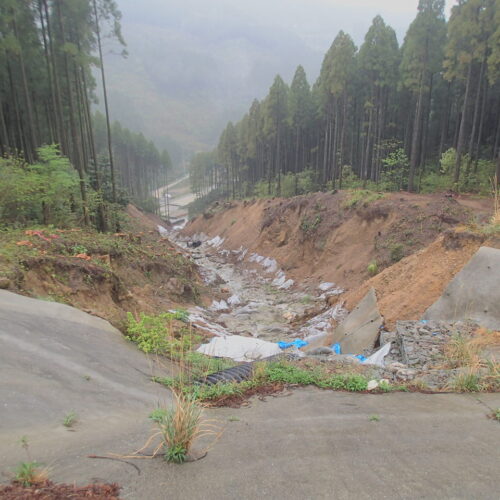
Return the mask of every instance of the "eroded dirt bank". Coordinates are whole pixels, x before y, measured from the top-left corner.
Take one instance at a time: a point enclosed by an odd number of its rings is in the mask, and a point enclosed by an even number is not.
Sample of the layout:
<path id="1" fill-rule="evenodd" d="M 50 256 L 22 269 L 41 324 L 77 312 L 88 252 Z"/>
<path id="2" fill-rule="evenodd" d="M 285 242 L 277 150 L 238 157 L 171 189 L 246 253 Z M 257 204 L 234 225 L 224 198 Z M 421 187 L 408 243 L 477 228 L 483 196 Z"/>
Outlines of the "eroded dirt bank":
<path id="1" fill-rule="evenodd" d="M 381 270 L 427 246 L 446 230 L 485 215 L 481 210 L 466 207 L 453 198 L 442 194 L 432 195 L 411 195 L 407 193 L 392 193 L 370 203 L 356 202 L 352 192 L 340 192 L 335 194 L 321 193 L 287 199 L 272 199 L 227 203 L 215 206 L 189 224 L 182 233 L 191 236 L 202 232 L 212 237 L 218 235 L 224 239 L 224 248 L 235 250 L 242 246 L 253 252 L 276 259 L 285 272 L 298 282 L 307 278 L 320 281 L 332 281 L 344 288 L 353 289 L 370 277 L 367 267 L 372 261 Z"/>
<path id="2" fill-rule="evenodd" d="M 128 219 L 123 225 L 121 233 L 103 234 L 78 228 L 63 230 L 53 228 L 7 232 L 0 235 L 0 287 L 27 296 L 68 304 L 107 320 L 120 329 L 125 329 L 127 312 L 155 314 L 177 307 L 188 307 L 194 304 L 210 303 L 211 290 L 205 287 L 194 262 L 188 258 L 176 244 L 158 235 L 158 224 L 165 224 L 162 220 L 152 215 L 145 214 L 130 204 L 127 210 Z"/>
<path id="3" fill-rule="evenodd" d="M 333 295 L 329 300 L 331 306 L 341 299 L 350 311 L 371 287 L 375 288 L 381 312 L 390 328 L 396 320 L 417 319 L 440 296 L 448 282 L 466 263 L 481 245 L 500 247 L 500 241 L 464 229 L 465 225 L 488 219 L 488 201 L 455 198 L 444 194 L 426 195 L 414 195 L 406 193 L 393 193 L 368 203 L 353 202 L 353 193 L 343 192 L 337 194 L 321 193 L 289 199 L 274 199 L 216 204 L 209 210 L 189 223 L 182 232 L 183 237 L 194 239 L 205 233 L 210 238 L 219 237 L 218 246 L 226 250 L 236 266 L 249 270 L 262 269 L 262 262 L 258 263 L 255 256 L 263 256 L 272 261 L 294 282 L 292 289 L 309 293 L 323 282 L 331 282 L 347 292 L 343 295 Z M 376 263 L 375 277 L 371 276 L 368 266 Z"/>

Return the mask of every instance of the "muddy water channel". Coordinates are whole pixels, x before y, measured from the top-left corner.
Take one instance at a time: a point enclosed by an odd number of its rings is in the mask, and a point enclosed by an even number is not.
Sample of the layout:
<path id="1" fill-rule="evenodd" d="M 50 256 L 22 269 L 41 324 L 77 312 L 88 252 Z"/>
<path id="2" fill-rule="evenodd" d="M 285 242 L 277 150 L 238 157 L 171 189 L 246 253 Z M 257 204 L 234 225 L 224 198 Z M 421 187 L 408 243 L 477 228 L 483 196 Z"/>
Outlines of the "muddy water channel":
<path id="1" fill-rule="evenodd" d="M 176 233 L 172 233 L 168 236 L 187 251 L 200 267 L 200 271 L 206 283 L 223 298 L 215 300 L 209 308 L 197 308 L 191 311 L 191 315 L 195 322 L 204 323 L 217 335 L 231 334 L 257 338 L 274 343 L 280 341 L 290 342 L 297 338 L 309 340 L 326 335 L 331 326 L 331 319 L 340 319 L 345 311 L 339 306 L 330 308 L 327 304 L 328 295 L 337 295 L 342 292 L 332 283 L 327 283 L 304 286 L 299 285 L 288 279 L 275 261 L 249 252 L 243 248 L 236 251 L 230 251 L 223 248 L 222 239 L 217 237 L 210 240 L 203 234 L 188 238 Z M 305 317 L 310 317 L 309 321 L 300 321 Z M 193 243 L 200 246 L 192 248 Z"/>

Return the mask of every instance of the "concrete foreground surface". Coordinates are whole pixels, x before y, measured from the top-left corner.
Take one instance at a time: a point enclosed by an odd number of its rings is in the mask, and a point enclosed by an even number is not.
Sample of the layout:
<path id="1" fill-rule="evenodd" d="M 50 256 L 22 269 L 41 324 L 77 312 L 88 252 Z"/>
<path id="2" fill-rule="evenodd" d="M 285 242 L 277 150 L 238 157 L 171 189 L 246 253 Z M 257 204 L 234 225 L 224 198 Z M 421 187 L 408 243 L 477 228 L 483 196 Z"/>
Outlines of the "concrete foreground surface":
<path id="1" fill-rule="evenodd" d="M 205 418 L 216 419 L 225 430 L 204 459 L 179 466 L 165 463 L 161 458 L 127 460 L 138 468 L 122 461 L 88 458 L 89 455 L 130 454 L 144 444 L 152 432 L 146 416 L 159 400 L 169 400 L 168 392 L 147 380 L 151 369 L 149 360 L 107 323 L 60 304 L 48 304 L 2 292 L 0 296 L 0 475 L 5 481 L 18 463 L 27 459 L 19 443 L 21 436 L 27 437 L 33 459 L 48 466 L 52 480 L 82 484 L 97 481 L 118 482 L 122 487 L 121 497 L 127 499 L 317 499 L 498 499 L 500 490 L 500 423 L 488 418 L 493 409 L 500 407 L 500 394 L 450 394 L 430 395 L 411 393 L 371 395 L 325 391 L 313 388 L 300 388 L 263 401 L 253 398 L 249 407 L 205 410 Z M 61 422 L 69 410 L 78 413 L 79 421 L 69 430 Z"/>

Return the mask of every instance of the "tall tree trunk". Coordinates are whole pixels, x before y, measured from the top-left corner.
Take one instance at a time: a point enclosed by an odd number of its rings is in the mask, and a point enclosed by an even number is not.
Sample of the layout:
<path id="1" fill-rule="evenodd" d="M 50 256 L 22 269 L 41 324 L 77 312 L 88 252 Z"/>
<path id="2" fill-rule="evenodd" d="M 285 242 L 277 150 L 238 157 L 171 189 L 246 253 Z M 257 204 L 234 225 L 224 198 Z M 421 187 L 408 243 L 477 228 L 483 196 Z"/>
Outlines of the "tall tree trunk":
<path id="1" fill-rule="evenodd" d="M 430 78 L 429 90 L 427 95 L 428 97 L 425 108 L 425 114 L 423 120 L 423 125 L 421 137 L 420 160 L 420 179 L 421 179 L 425 166 L 425 162 L 427 158 L 428 154 L 428 133 L 430 118 L 432 100 L 432 96 L 434 79 L 434 75 L 431 75 Z"/>
<path id="2" fill-rule="evenodd" d="M 299 145 L 300 129 L 298 125 L 296 128 L 296 135 L 295 154 L 295 158 L 294 165 L 295 163 L 294 178 L 294 194 L 297 195 L 298 193 L 298 173 L 299 149 Z"/>
<path id="3" fill-rule="evenodd" d="M 444 149 L 446 145 L 449 131 L 449 119 L 451 111 L 451 101 L 450 96 L 451 82 L 447 82 L 447 88 L 446 97 L 444 109 L 444 116 L 442 116 L 442 123 L 440 141 L 438 154 L 438 158 L 441 159 Z"/>
<path id="4" fill-rule="evenodd" d="M 0 100 L 0 131 L 1 129 L 0 142 L 1 154 L 4 155 L 10 154 L 10 143 L 4 115 L 3 104 Z"/>
<path id="5" fill-rule="evenodd" d="M 329 136 L 330 120 L 329 115 L 327 115 L 327 120 L 325 126 L 325 132 L 323 148 L 323 165 L 321 183 L 324 184 L 326 177 L 328 158 L 328 149 L 329 139 L 328 141 Z"/>
<path id="6" fill-rule="evenodd" d="M 472 76 L 472 71 L 473 63 L 472 60 L 469 64 L 464 100 L 462 109 L 460 126 L 457 146 L 456 151 L 456 159 L 454 173 L 454 183 L 458 183 L 460 176 L 460 170 L 462 157 L 464 146 L 466 130 L 467 118 L 467 114 L 469 103 L 470 91 Z"/>
<path id="7" fill-rule="evenodd" d="M 49 53 L 49 44 L 47 38 L 47 34 L 45 18 L 43 10 L 42 0 L 38 0 L 38 5 L 41 27 L 44 50 L 45 62 L 47 70 L 48 82 L 50 93 L 51 111 L 48 115 L 52 114 L 53 118 L 53 135 L 56 139 L 56 141 L 60 146 L 62 143 L 61 125 L 59 122 L 59 117 L 57 111 L 57 106 L 54 85 L 53 69 Z"/>
<path id="8" fill-rule="evenodd" d="M 117 199 L 116 192 L 115 172 L 112 147 L 112 142 L 110 120 L 106 84 L 102 48 L 100 32 L 99 19 L 96 0 L 93 0 L 94 13 L 95 17 L 96 31 L 98 46 L 100 65 L 102 83 L 105 108 L 106 124 L 107 129 L 108 149 L 112 188 L 112 199 L 115 204 Z"/>
<path id="9" fill-rule="evenodd" d="M 53 39 L 47 0 L 42 0 L 43 4 L 47 29 L 48 43 L 50 57 L 53 74 L 55 105 L 55 112 L 57 117 L 57 121 L 59 128 L 59 137 L 61 150 L 63 154 L 69 155 L 69 146 L 63 114 L 63 108 L 61 96 L 61 87 L 59 78 L 59 74 L 57 70 L 56 57 L 54 49 Z"/>
<path id="10" fill-rule="evenodd" d="M 483 85 L 484 75 L 486 63 L 486 57 L 484 57 L 480 68 L 480 72 L 475 99 L 473 117 L 472 125 L 472 129 L 470 135 L 468 149 L 468 157 L 466 171 L 466 177 L 469 176 L 473 160 L 474 146 L 475 142 L 476 134 L 478 126 L 481 96 Z"/>
<path id="11" fill-rule="evenodd" d="M 64 63 L 67 87 L 70 125 L 72 140 L 72 157 L 76 167 L 79 177 L 80 190 L 82 202 L 82 208 L 85 226 L 90 225 L 90 219 L 88 209 L 87 197 L 85 181 L 80 148 L 80 144 L 78 132 L 76 128 L 73 94 L 70 75 L 69 60 L 68 56 L 65 52 L 64 57 Z M 65 41 L 64 28 L 64 23 L 59 2 L 57 5 L 57 12 L 62 41 Z"/>
<path id="12" fill-rule="evenodd" d="M 371 141 L 373 122 L 373 106 L 370 107 L 369 115 L 368 130 L 366 136 L 365 151 L 364 155 L 363 168 L 363 174 L 361 177 L 363 180 L 363 187 L 365 188 L 369 173 L 368 171 L 368 167 L 371 161 L 370 150 L 371 152 Z"/>
<path id="13" fill-rule="evenodd" d="M 28 149 L 25 142 L 25 135 L 23 134 L 22 123 L 20 114 L 19 103 L 13 77 L 11 64 L 7 59 L 7 70 L 9 79 L 10 89 L 10 94 L 12 97 L 14 112 L 15 127 L 16 128 L 12 127 L 12 138 L 13 136 L 12 144 L 20 151 Z M 16 137 L 15 132 L 17 133 L 17 141 Z"/>
<path id="14" fill-rule="evenodd" d="M 486 111 L 486 106 L 488 99 L 488 83 L 486 78 L 484 84 L 484 90 L 479 121 L 479 128 L 475 147 L 474 151 L 473 156 L 475 160 L 474 167 L 474 173 L 476 173 L 478 168 L 478 164 L 480 152 L 480 147 L 482 139 L 483 133 L 484 122 Z"/>
<path id="15" fill-rule="evenodd" d="M 340 157 L 339 159 L 338 184 L 340 190 L 342 187 L 342 178 L 344 158 L 344 145 L 347 120 L 347 98 L 348 97 L 344 96 L 343 103 L 343 111 L 341 132 L 340 141 Z"/>
<path id="16" fill-rule="evenodd" d="M 500 187 L 500 151 L 498 152 L 496 168 L 496 172 L 495 176 L 497 185 L 498 186 Z"/>
<path id="17" fill-rule="evenodd" d="M 423 96 L 423 75 L 421 75 L 419 90 L 416 105 L 415 118 L 413 128 L 412 140 L 411 147 L 410 166 L 408 184 L 408 190 L 411 192 L 415 190 L 415 176 L 419 160 L 419 151 L 420 135 L 422 118 Z"/>
<path id="18" fill-rule="evenodd" d="M 33 109 L 31 97 L 29 90 L 23 52 L 20 42 L 19 44 L 19 50 L 18 57 L 21 73 L 22 85 L 28 120 L 29 137 L 29 141 L 26 140 L 29 150 L 25 151 L 29 159 L 28 161 L 32 161 L 35 156 L 35 150 L 39 145 L 33 115 Z M 14 18 L 13 21 L 13 28 L 16 39 L 20 40 L 17 29 L 17 24 Z"/>

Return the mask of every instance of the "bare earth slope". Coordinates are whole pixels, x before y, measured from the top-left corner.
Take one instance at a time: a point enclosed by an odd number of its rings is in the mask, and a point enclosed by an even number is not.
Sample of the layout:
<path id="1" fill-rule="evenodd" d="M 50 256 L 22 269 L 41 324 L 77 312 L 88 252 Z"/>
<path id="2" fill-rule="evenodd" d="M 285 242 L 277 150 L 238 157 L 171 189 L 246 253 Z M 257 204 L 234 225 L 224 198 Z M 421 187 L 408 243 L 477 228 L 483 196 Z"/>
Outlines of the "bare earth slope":
<path id="1" fill-rule="evenodd" d="M 440 237 L 425 249 L 405 258 L 364 283 L 360 286 L 342 296 L 342 300 L 346 300 L 346 306 L 349 310 L 353 308 L 373 286 L 376 291 L 379 309 L 385 320 L 386 328 L 392 328 L 397 320 L 410 320 L 419 319 L 426 309 L 432 305 L 441 295 L 449 282 L 467 263 L 481 245 L 499 246 L 499 243 L 492 240 L 484 242 L 484 239 L 464 232 L 460 239 L 455 236 L 462 234 L 450 232 Z"/>
<path id="2" fill-rule="evenodd" d="M 371 287 L 375 288 L 380 310 L 388 327 L 392 327 L 396 320 L 418 319 L 431 304 L 437 300 L 450 280 L 459 272 L 481 245 L 500 247 L 499 241 L 463 230 L 463 224 L 488 218 L 491 208 L 488 200 L 476 200 L 466 197 L 455 198 L 444 194 L 416 195 L 405 193 L 388 194 L 381 199 L 366 203 L 352 203 L 353 193 L 343 192 L 335 194 L 320 193 L 292 198 L 227 203 L 215 206 L 187 226 L 185 233 L 191 236 L 203 232 L 212 237 L 218 235 L 225 238 L 224 248 L 237 249 L 242 246 L 262 255 L 275 258 L 288 276 L 302 283 L 316 283 L 329 280 L 348 291 L 345 295 L 331 298 L 332 303 L 338 299 L 343 300 L 350 311 L 361 300 Z M 366 267 L 375 261 L 379 270 L 375 277 L 371 277 Z"/>
<path id="3" fill-rule="evenodd" d="M 21 294 L 65 303 L 110 321 L 115 326 L 121 329 L 126 318 L 126 311 L 156 313 L 202 301 L 202 297 L 209 296 L 199 275 L 197 266 L 182 251 L 178 246 L 158 234 L 158 225 L 163 223 L 159 217 L 142 212 L 130 205 L 127 211 L 129 216 L 120 233 L 104 234 L 78 228 L 62 230 L 51 228 L 31 230 L 16 230 L 0 233 L 0 287 Z"/>
<path id="4" fill-rule="evenodd" d="M 288 199 L 272 199 L 249 202 L 231 202 L 211 210 L 190 223 L 185 230 L 185 234 L 192 235 L 203 232 L 212 237 L 218 235 L 225 238 L 224 247 L 234 250 L 242 246 L 262 255 L 275 258 L 288 275 L 298 282 L 310 277 L 314 281 L 332 281 L 345 289 L 354 289 L 370 277 L 366 267 L 372 262 L 376 262 L 379 270 L 386 268 L 406 256 L 411 255 L 427 246 L 446 230 L 467 222 L 475 217 L 475 212 L 450 197 L 441 194 L 433 195 L 410 195 L 406 193 L 386 194 L 384 198 L 365 204 L 361 202 L 352 205 L 352 193 L 342 192 L 336 194 L 320 193 Z"/>

